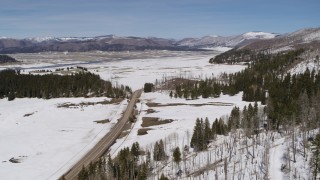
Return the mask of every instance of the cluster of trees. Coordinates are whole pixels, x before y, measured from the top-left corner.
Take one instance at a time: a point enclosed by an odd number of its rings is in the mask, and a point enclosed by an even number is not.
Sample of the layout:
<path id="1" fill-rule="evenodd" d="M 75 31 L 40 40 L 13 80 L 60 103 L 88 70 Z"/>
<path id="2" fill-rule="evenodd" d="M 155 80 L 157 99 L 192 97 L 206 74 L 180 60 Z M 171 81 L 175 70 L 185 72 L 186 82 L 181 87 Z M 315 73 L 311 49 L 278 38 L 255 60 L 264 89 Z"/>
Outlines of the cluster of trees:
<path id="1" fill-rule="evenodd" d="M 120 150 L 116 157 L 113 160 L 108 154 L 106 165 L 106 171 L 107 177 L 103 179 L 124 179 L 124 180 L 128 179 L 146 180 L 151 170 L 151 154 L 148 150 L 146 153 L 146 158 L 141 159 L 139 157 L 143 151 L 140 150 L 139 142 L 134 142 L 130 149 L 129 147 Z M 156 142 L 153 151 L 153 161 L 162 161 L 167 159 L 168 157 L 166 154 L 164 144 L 162 140 Z M 179 147 L 174 149 L 172 156 L 174 162 L 178 165 L 181 161 L 181 153 Z M 166 180 L 169 179 L 162 174 L 160 179 Z"/>
<path id="2" fill-rule="evenodd" d="M 65 75 L 65 76 L 49 74 L 42 75 L 20 74 L 19 70 L 8 69 L 6 70 L 0 71 L 0 98 L 8 97 L 9 100 L 12 100 L 16 97 L 22 98 L 25 97 L 33 97 L 49 99 L 49 98 L 68 97 L 77 97 L 96 96 L 119 97 L 126 97 L 128 92 L 131 92 L 131 90 L 128 86 L 114 87 L 112 86 L 111 82 L 105 81 L 100 78 L 99 75 L 96 75 L 89 72 L 85 73 L 79 73 L 71 75 Z"/>
<path id="3" fill-rule="evenodd" d="M 310 164 L 313 169 L 313 178 L 316 179 L 317 179 L 318 175 L 320 171 L 320 134 L 317 134 L 312 144 L 313 156 L 311 159 L 311 160 Z"/>
<path id="4" fill-rule="evenodd" d="M 154 88 L 154 87 L 153 83 L 145 83 L 144 86 L 144 92 L 148 93 L 146 92 L 152 92 Z"/>
<path id="5" fill-rule="evenodd" d="M 197 118 L 193 133 L 191 140 L 190 145 L 196 151 L 202 151 L 207 149 L 210 141 L 215 139 L 217 135 L 226 135 L 228 132 L 228 127 L 220 117 L 219 121 L 217 118 L 211 127 L 208 117 L 205 120 Z"/>
<path id="6" fill-rule="evenodd" d="M 261 54 L 257 54 L 248 49 L 232 49 L 229 51 L 227 51 L 214 57 L 209 60 L 210 63 L 222 64 L 223 63 L 233 64 L 241 62 L 249 62 L 251 61 Z"/>
<path id="7" fill-rule="evenodd" d="M 170 93 L 170 97 L 180 98 L 191 99 L 196 99 L 200 96 L 204 97 L 202 98 L 215 97 L 219 97 L 221 93 L 222 85 L 215 80 L 217 79 L 208 79 L 204 80 L 198 81 L 193 82 L 187 81 L 187 83 L 183 83 L 179 85 L 175 86 L 175 93 L 173 94 L 172 90 Z"/>
<path id="8" fill-rule="evenodd" d="M 153 152 L 153 159 L 156 161 L 162 161 L 168 158 L 167 157 L 165 150 L 164 144 L 162 138 L 158 143 L 158 140 L 155 144 Z"/>
<path id="9" fill-rule="evenodd" d="M 78 66 L 75 67 L 75 68 L 74 67 L 67 67 L 66 70 L 68 71 L 71 70 L 75 69 L 79 69 L 83 71 L 88 71 L 88 69 L 84 67 Z M 65 69 L 66 68 L 58 68 L 54 70 L 57 72 L 60 71 L 64 71 Z"/>
<path id="10" fill-rule="evenodd" d="M 140 161 L 138 164 L 140 152 L 139 144 L 136 142 L 131 146 L 130 150 L 129 147 L 122 149 L 120 151 L 114 159 L 111 159 L 110 155 L 108 156 L 107 165 L 108 178 L 106 179 L 124 179 L 124 180 L 128 179 L 146 180 L 149 172 L 150 170 L 149 166 L 150 162 L 150 154 L 148 151 L 146 161 Z"/>
<path id="11" fill-rule="evenodd" d="M 197 118 L 195 124 L 193 133 L 190 144 L 192 148 L 196 151 L 202 151 L 208 149 L 208 144 L 218 136 L 216 135 L 227 135 L 230 131 L 242 128 L 247 137 L 251 137 L 254 134 L 258 133 L 264 122 L 259 119 L 258 114 L 258 105 L 256 101 L 253 106 L 250 102 L 248 106 L 244 106 L 243 110 L 240 111 L 239 107 L 234 107 L 231 112 L 227 120 L 227 125 L 222 118 L 217 119 L 217 117 L 211 126 L 208 117 L 205 120 Z"/>
<path id="12" fill-rule="evenodd" d="M 269 90 L 270 91 L 275 82 L 281 80 L 281 78 L 279 78 L 279 74 L 283 74 L 295 61 L 300 61 L 299 56 L 305 51 L 301 50 L 292 51 L 284 54 L 268 55 L 261 54 L 253 55 L 254 59 L 248 66 L 245 70 L 237 73 L 229 74 L 224 73 L 218 78 L 208 78 L 192 84 L 188 83 L 182 84 L 176 87 L 175 93 L 176 93 L 175 97 L 181 97 L 194 99 L 199 97 L 200 95 L 204 98 L 213 97 L 219 97 L 222 91 L 225 94 L 233 95 L 243 91 L 243 100 L 252 102 L 257 101 L 261 101 L 264 105 L 266 102 L 266 91 Z M 237 54 L 241 54 L 242 50 L 232 50 L 227 52 L 227 55 L 223 54 L 221 55 L 228 56 L 233 56 L 233 53 Z M 249 52 L 252 54 L 253 52 Z"/>
<path id="13" fill-rule="evenodd" d="M 18 61 L 14 58 L 7 55 L 1 55 L 0 53 L 0 63 L 16 62 Z"/>
<path id="14" fill-rule="evenodd" d="M 84 166 L 83 166 L 81 171 L 79 172 L 78 176 L 78 180 L 98 179 L 105 179 L 106 177 L 105 175 L 106 171 L 105 166 L 106 162 L 105 158 L 101 158 L 97 161 L 93 163 L 91 161 L 89 165 L 86 169 Z M 61 179 L 62 180 L 64 180 L 65 179 L 63 175 Z"/>
<path id="15" fill-rule="evenodd" d="M 302 61 L 299 57 L 305 50 L 300 49 L 282 54 L 270 55 L 256 55 L 256 59 L 250 63 L 246 69 L 240 72 L 231 74 L 223 74 L 220 79 L 214 78 L 209 78 L 192 84 L 186 83 L 176 87 L 176 91 L 170 96 L 189 98 L 194 99 L 201 95 L 205 98 L 210 97 L 218 97 L 221 91 L 225 94 L 233 95 L 243 91 L 243 101 L 255 102 L 260 101 L 263 105 L 267 105 L 267 112 L 270 128 L 277 129 L 281 126 L 286 124 L 291 123 L 292 116 L 296 116 L 299 114 L 303 114 L 302 111 L 309 111 L 318 108 L 316 106 L 320 90 L 320 75 L 314 70 L 310 71 L 308 68 L 304 73 L 291 75 L 290 73 L 286 73 L 289 67 L 296 61 Z M 300 107 L 301 101 L 307 101 L 306 105 L 307 109 Z M 301 123 L 301 117 L 299 121 Z"/>

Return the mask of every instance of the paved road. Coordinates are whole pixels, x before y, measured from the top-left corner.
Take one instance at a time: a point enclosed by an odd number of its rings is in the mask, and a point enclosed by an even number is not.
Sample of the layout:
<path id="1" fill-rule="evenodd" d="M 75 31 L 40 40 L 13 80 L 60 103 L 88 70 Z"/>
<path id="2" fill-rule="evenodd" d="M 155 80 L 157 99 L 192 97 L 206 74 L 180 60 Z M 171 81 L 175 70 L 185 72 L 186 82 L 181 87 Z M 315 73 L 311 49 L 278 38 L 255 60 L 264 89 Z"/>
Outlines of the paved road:
<path id="1" fill-rule="evenodd" d="M 77 179 L 78 174 L 81 170 L 83 166 L 87 167 L 88 166 L 90 162 L 94 162 L 98 160 L 111 146 L 119 136 L 121 133 L 124 126 L 128 121 L 130 116 L 132 113 L 137 100 L 140 96 L 142 92 L 142 90 L 137 90 L 132 94 L 131 99 L 122 117 L 118 122 L 101 140 L 80 160 L 67 172 L 65 173 L 65 177 L 67 180 L 72 179 Z"/>

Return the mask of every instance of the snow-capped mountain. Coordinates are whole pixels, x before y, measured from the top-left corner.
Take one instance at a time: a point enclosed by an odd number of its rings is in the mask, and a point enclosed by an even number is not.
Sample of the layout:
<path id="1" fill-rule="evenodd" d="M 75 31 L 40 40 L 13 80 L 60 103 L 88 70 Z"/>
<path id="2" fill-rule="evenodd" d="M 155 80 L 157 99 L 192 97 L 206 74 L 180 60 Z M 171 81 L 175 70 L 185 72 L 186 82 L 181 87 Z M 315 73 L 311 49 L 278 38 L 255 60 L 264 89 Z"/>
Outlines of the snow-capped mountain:
<path id="1" fill-rule="evenodd" d="M 178 45 L 181 46 L 195 47 L 202 48 L 215 47 L 219 46 L 226 47 L 235 47 L 241 45 L 247 44 L 252 42 L 255 41 L 263 39 L 271 39 L 279 35 L 274 33 L 258 32 L 249 32 L 240 35 L 230 36 L 222 37 L 224 36 L 215 36 L 217 35 L 211 36 L 205 36 L 201 38 L 187 38 L 177 42 Z"/>
<path id="2" fill-rule="evenodd" d="M 210 49 L 246 48 L 258 50 L 270 50 L 274 52 L 278 52 L 284 50 L 288 50 L 298 46 L 302 47 L 312 42 L 316 42 L 320 41 L 320 28 L 312 28 L 310 29 L 304 29 L 291 33 L 281 35 L 273 33 L 261 32 L 248 32 L 240 35 L 228 36 L 221 36 L 215 35 L 205 36 L 201 38 L 186 38 L 181 40 L 177 40 L 153 37 L 140 37 L 124 36 L 110 35 L 91 37 L 38 37 L 21 39 L 5 38 L 0 38 L 0 53 L 38 52 L 49 51 L 90 51 L 94 50 L 105 51 L 118 51 L 154 49 L 167 50 L 187 50 Z"/>
<path id="3" fill-rule="evenodd" d="M 305 42 L 309 42 L 313 41 L 320 40 L 320 28 L 310 28 L 308 29 L 304 29 L 291 33 L 287 34 L 287 37 L 297 41 Z"/>
<path id="4" fill-rule="evenodd" d="M 135 50 L 154 49 L 179 50 L 183 49 L 174 45 L 175 41 L 170 39 L 159 38 L 149 37 L 151 38 L 135 37 L 124 37 L 113 35 L 104 35 L 106 36 L 88 37 L 63 37 L 59 38 L 53 37 L 39 37 L 20 39 L 0 39 L 0 53 L 15 53 L 24 52 L 31 53 L 35 52 L 52 51 L 90 51 L 94 50 L 109 51 Z"/>
<path id="5" fill-rule="evenodd" d="M 308 29 L 304 29 L 296 31 L 291 33 L 287 33 L 270 39 L 266 39 L 254 42 L 243 47 L 241 48 L 247 48 L 257 50 L 267 50 L 271 52 L 277 53 L 282 51 L 286 51 L 291 49 L 302 48 L 308 48 L 312 47 L 314 49 L 319 49 L 320 47 L 320 28 L 310 28 Z"/>

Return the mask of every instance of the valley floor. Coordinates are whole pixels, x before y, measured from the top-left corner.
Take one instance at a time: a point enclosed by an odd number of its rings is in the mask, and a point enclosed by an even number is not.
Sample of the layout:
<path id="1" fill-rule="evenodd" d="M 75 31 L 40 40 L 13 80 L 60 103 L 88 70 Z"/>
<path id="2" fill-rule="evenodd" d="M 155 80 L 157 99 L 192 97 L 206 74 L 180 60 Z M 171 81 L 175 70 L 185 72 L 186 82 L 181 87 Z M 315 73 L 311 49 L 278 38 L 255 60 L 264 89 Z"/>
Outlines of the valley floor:
<path id="1" fill-rule="evenodd" d="M 6 179 L 57 179 L 64 173 L 97 142 L 102 138 L 117 121 L 126 107 L 127 101 L 125 100 L 119 103 L 113 104 L 103 104 L 111 99 L 106 98 L 63 98 L 46 100 L 40 99 L 32 99 L 24 98 L 11 101 L 4 99 L 0 99 L 0 141 L 1 145 L 0 152 L 0 177 Z M 104 124 L 95 122 L 96 121 L 106 120 L 107 117 L 109 121 Z"/>

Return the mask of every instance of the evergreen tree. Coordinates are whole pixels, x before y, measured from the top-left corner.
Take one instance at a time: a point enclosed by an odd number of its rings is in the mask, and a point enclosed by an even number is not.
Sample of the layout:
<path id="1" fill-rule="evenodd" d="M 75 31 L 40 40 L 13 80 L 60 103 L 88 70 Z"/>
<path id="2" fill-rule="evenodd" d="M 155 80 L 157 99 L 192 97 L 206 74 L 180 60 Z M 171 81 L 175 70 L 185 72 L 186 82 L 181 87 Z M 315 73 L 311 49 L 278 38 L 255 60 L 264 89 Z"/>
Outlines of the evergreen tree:
<path id="1" fill-rule="evenodd" d="M 206 149 L 207 146 L 205 142 L 204 144 L 204 131 L 203 120 L 201 120 L 198 118 L 197 117 L 195 128 L 194 126 L 194 131 L 192 136 L 190 146 L 196 150 L 197 151 L 201 151 L 205 149 Z"/>
<path id="2" fill-rule="evenodd" d="M 151 83 L 145 83 L 144 86 L 144 92 L 148 93 L 146 92 L 152 92 L 154 87 L 155 86 Z"/>
<path id="3" fill-rule="evenodd" d="M 166 159 L 166 155 L 164 145 L 162 139 L 160 141 L 155 143 L 153 154 L 153 157 L 155 161 L 161 161 Z"/>
<path id="4" fill-rule="evenodd" d="M 162 173 L 159 180 L 170 180 Z"/>
<path id="5" fill-rule="evenodd" d="M 204 143 L 209 143 L 209 139 L 210 140 L 212 139 L 212 135 L 210 123 L 208 118 L 205 119 L 204 130 Z"/>
<path id="6" fill-rule="evenodd" d="M 133 143 L 131 147 L 131 153 L 134 157 L 136 160 L 140 154 L 139 150 L 140 152 L 139 143 L 137 142 L 135 143 Z"/>
<path id="7" fill-rule="evenodd" d="M 78 180 L 87 180 L 89 176 L 88 173 L 88 172 L 84 166 L 83 166 L 81 171 L 79 172 L 78 176 Z"/>
<path id="8" fill-rule="evenodd" d="M 314 179 L 317 179 L 319 171 L 320 171 L 320 134 L 317 134 L 315 139 L 312 144 L 313 144 L 312 150 L 313 152 L 313 156 L 310 162 L 311 164 L 312 169 L 313 167 L 313 175 Z"/>
<path id="9" fill-rule="evenodd" d="M 179 147 L 176 147 L 174 150 L 173 155 L 173 159 L 176 164 L 179 165 L 179 164 L 181 160 L 181 153 Z"/>

